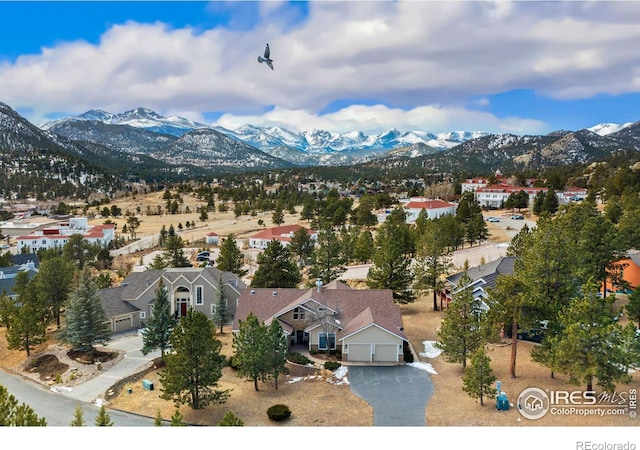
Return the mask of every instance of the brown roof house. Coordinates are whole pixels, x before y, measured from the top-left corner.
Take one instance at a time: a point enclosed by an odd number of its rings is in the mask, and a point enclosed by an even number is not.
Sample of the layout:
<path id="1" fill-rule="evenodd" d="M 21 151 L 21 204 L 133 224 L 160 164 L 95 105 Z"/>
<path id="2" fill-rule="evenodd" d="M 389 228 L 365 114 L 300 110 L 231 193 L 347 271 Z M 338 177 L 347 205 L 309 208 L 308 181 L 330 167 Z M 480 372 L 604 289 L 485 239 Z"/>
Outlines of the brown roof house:
<path id="1" fill-rule="evenodd" d="M 170 268 L 131 273 L 118 287 L 98 290 L 98 293 L 111 324 L 111 331 L 114 333 L 144 328 L 146 320 L 153 312 L 153 304 L 156 294 L 156 290 L 161 280 L 167 290 L 172 312 L 177 318 L 185 316 L 190 308 L 203 312 L 212 320 L 218 303 L 218 296 L 221 291 L 229 312 L 229 324 L 234 316 L 241 291 L 247 287 L 234 273 L 221 271 L 212 267 L 201 267 L 195 268 L 187 267 L 185 268 Z"/>
<path id="2" fill-rule="evenodd" d="M 278 288 L 247 289 L 241 292 L 232 329 L 235 333 L 239 332 L 239 324 L 252 312 L 262 323 L 269 324 L 274 320 L 278 320 L 287 336 L 291 352 L 298 346 L 302 346 L 312 352 L 333 350 L 342 355 L 342 363 L 361 364 L 396 365 L 404 363 L 404 349 L 408 341 L 404 333 L 402 319 L 399 307 L 394 302 L 391 290 L 361 290 L 353 289 L 343 283 L 335 281 L 323 286 L 320 282 L 312 289 Z"/>

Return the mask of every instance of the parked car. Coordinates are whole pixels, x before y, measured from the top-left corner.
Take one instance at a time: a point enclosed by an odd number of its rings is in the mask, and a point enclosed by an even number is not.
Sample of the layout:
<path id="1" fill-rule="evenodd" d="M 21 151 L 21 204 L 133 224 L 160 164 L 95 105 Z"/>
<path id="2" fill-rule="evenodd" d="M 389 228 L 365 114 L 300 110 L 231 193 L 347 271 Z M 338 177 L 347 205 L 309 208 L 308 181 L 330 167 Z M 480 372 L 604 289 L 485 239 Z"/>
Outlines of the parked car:
<path id="1" fill-rule="evenodd" d="M 541 343 L 544 338 L 544 330 L 540 328 L 533 328 L 529 330 L 519 330 L 517 335 L 518 339 L 523 340 L 539 343 Z"/>
<path id="2" fill-rule="evenodd" d="M 201 252 L 196 256 L 196 260 L 197 262 L 208 261 L 210 260 L 210 252 L 206 251 L 202 252 Z"/>
<path id="3" fill-rule="evenodd" d="M 515 214 L 517 215 L 512 215 L 510 218 L 514 220 L 523 220 L 524 218 L 524 216 L 520 214 Z"/>
<path id="4" fill-rule="evenodd" d="M 500 219 L 495 217 L 488 217 L 485 219 L 489 222 L 500 222 Z"/>

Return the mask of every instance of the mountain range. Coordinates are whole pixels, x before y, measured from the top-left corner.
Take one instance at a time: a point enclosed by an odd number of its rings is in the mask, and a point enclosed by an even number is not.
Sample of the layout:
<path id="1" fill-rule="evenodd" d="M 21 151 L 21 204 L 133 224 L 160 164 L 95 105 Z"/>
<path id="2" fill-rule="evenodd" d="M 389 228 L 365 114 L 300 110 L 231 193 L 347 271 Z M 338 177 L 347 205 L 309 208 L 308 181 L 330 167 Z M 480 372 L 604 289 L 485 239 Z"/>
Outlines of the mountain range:
<path id="1" fill-rule="evenodd" d="M 0 103 L 0 157 L 9 151 L 27 153 L 42 149 L 84 161 L 88 166 L 102 168 L 112 176 L 123 179 L 167 179 L 216 175 L 309 166 L 320 167 L 344 166 L 352 170 L 372 168 L 388 171 L 405 167 L 408 173 L 492 173 L 498 168 L 504 173 L 515 170 L 539 169 L 561 165 L 590 163 L 622 151 L 638 151 L 640 147 L 640 122 L 620 124 L 605 123 L 579 130 L 562 130 L 542 135 L 495 134 L 478 131 L 460 131 L 436 134 L 421 130 L 403 131 L 392 129 L 376 135 L 368 135 L 358 130 L 343 134 L 322 130 L 295 132 L 279 127 L 260 127 L 248 124 L 233 130 L 211 126 L 178 117 L 165 117 L 149 109 L 140 108 L 117 114 L 96 110 L 35 126 L 5 104 Z"/>

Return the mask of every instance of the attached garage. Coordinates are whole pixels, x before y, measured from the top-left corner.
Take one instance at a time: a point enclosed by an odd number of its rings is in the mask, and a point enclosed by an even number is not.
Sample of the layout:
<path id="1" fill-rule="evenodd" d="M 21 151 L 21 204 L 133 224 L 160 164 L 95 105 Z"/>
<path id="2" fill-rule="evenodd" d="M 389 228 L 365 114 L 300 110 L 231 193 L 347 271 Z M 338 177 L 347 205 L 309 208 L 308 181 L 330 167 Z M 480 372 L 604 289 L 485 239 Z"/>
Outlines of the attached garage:
<path id="1" fill-rule="evenodd" d="M 348 344 L 348 362 L 371 362 L 371 344 Z"/>
<path id="2" fill-rule="evenodd" d="M 374 362 L 387 362 L 398 363 L 398 346 L 395 344 L 374 344 Z"/>
<path id="3" fill-rule="evenodd" d="M 114 328 L 113 332 L 117 333 L 129 330 L 132 328 L 132 321 L 131 316 L 127 316 L 129 317 L 120 318 L 116 318 L 114 321 Z"/>

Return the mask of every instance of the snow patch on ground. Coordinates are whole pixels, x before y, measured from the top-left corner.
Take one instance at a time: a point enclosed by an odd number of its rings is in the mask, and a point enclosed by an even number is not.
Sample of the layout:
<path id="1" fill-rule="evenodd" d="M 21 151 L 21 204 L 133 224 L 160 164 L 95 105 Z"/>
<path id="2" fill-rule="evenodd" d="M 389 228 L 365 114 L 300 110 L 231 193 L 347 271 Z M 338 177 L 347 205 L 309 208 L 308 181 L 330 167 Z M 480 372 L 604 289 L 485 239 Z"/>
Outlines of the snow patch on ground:
<path id="1" fill-rule="evenodd" d="M 434 369 L 431 364 L 423 362 L 415 362 L 411 363 L 406 364 L 421 370 L 424 370 L 431 374 L 437 375 L 437 373 Z"/>
<path id="2" fill-rule="evenodd" d="M 437 357 L 441 354 L 441 350 L 435 347 L 435 341 L 423 341 L 424 348 L 424 352 L 422 352 L 418 355 L 420 356 L 429 358 L 433 358 Z"/>

